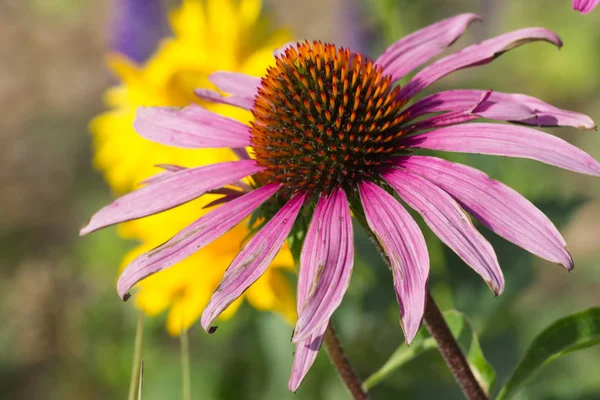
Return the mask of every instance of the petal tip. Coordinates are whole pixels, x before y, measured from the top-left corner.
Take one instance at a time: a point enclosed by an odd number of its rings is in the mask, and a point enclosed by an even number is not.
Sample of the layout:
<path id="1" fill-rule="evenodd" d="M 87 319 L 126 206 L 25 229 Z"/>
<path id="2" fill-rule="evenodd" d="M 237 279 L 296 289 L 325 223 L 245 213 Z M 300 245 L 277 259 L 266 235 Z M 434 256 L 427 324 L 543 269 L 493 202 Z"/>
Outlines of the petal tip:
<path id="1" fill-rule="evenodd" d="M 301 381 L 297 379 L 294 379 L 294 377 L 291 377 L 288 383 L 288 389 L 295 394 L 296 394 L 297 391 L 301 383 Z"/>
<path id="2" fill-rule="evenodd" d="M 563 267 L 569 272 L 571 272 L 574 268 L 575 264 L 573 259 L 567 247 L 564 248 L 566 255 L 565 253 L 566 259 L 562 262 L 558 264 Z"/>
<path id="3" fill-rule="evenodd" d="M 84 224 L 83 224 L 79 231 L 79 236 L 83 236 L 87 235 L 91 231 L 89 227 L 91 221 L 89 220 Z"/>

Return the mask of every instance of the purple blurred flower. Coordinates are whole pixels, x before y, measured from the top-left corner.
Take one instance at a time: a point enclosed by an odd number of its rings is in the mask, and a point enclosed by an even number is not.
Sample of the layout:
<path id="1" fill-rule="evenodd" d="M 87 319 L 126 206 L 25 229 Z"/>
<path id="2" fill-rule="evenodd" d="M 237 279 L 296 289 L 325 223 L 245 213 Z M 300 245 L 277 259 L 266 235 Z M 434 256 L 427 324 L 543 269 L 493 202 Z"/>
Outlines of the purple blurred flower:
<path id="1" fill-rule="evenodd" d="M 165 14 L 161 0 L 116 0 L 114 4 L 112 27 L 112 40 L 111 49 L 125 55 L 134 61 L 140 63 L 146 60 L 153 52 L 157 44 L 168 32 L 168 28 Z"/>
<path id="2" fill-rule="evenodd" d="M 579 11 L 583 14 L 586 14 L 592 11 L 600 2 L 600 0 L 573 0 L 573 9 Z"/>
<path id="3" fill-rule="evenodd" d="M 229 97 L 207 90 L 196 91 L 201 98 L 249 109 L 256 119 L 247 126 L 194 105 L 179 110 L 157 107 L 140 108 L 134 126 L 142 137 L 167 145 L 187 148 L 252 147 L 254 159 L 245 156 L 239 161 L 188 169 L 168 169 L 142 188 L 119 199 L 99 211 L 81 231 L 82 235 L 103 227 L 167 210 L 252 175 L 257 187 L 241 189 L 229 201 L 197 220 L 163 245 L 137 258 L 124 270 L 117 284 L 119 295 L 124 298 L 135 283 L 189 256 L 236 225 L 266 202 L 278 207 L 277 213 L 260 211 L 268 220 L 233 261 L 202 315 L 202 326 L 211 333 L 214 320 L 261 276 L 288 236 L 301 209 L 315 209 L 301 251 L 297 298 L 298 319 L 293 338 L 297 346 L 289 389 L 296 390 L 316 357 L 328 322 L 349 286 L 354 256 L 351 204 L 357 215 L 364 214 L 366 223 L 389 258 L 406 341 L 410 344 L 419 329 L 425 306 L 429 261 L 425 240 L 416 222 L 390 191 L 419 213 L 435 234 L 484 279 L 495 295 L 503 292 L 504 280 L 494 249 L 473 225 L 467 212 L 499 235 L 538 256 L 570 270 L 574 265 L 561 234 L 544 214 L 518 193 L 474 168 L 430 156 L 412 155 L 415 148 L 529 158 L 583 174 L 600 176 L 600 164 L 589 155 L 560 138 L 524 126 L 569 126 L 581 129 L 595 129 L 595 123 L 585 115 L 556 108 L 533 97 L 482 90 L 450 90 L 430 95 L 405 108 L 410 99 L 444 76 L 461 69 L 487 64 L 506 51 L 529 42 L 545 41 L 561 47 L 560 37 L 544 28 L 525 28 L 496 37 L 441 58 L 417 72 L 402 89 L 393 84 L 441 53 L 460 36 L 477 15 L 463 14 L 436 23 L 395 42 L 374 62 L 360 54 L 319 42 L 295 44 L 278 53 L 276 63 L 262 79 L 235 73 L 215 72 L 210 80 Z M 483 122 L 468 123 L 482 118 L 518 123 L 514 125 Z"/>

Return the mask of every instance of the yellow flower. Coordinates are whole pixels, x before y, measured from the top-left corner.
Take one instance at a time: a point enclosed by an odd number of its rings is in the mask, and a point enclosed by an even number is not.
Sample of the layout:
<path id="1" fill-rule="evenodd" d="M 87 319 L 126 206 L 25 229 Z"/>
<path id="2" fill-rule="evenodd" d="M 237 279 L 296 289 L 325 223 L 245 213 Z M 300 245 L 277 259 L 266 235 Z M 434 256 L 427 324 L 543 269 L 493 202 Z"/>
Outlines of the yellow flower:
<path id="1" fill-rule="evenodd" d="M 133 190 L 143 180 L 159 172 L 155 164 L 174 164 L 189 167 L 234 160 L 236 156 L 228 149 L 206 150 L 177 149 L 160 145 L 146 140 L 137 135 L 131 125 L 138 106 L 184 106 L 194 102 L 202 104 L 221 114 L 246 122 L 252 117 L 248 112 L 224 105 L 209 105 L 203 103 L 192 94 L 195 88 L 215 88 L 207 79 L 208 75 L 218 70 L 237 71 L 260 76 L 273 61 L 272 51 L 290 40 L 289 33 L 281 31 L 265 36 L 265 21 L 260 18 L 261 0 L 183 0 L 182 5 L 170 14 L 170 23 L 174 36 L 161 42 L 155 54 L 142 65 L 137 65 L 122 55 L 112 53 L 108 57 L 108 64 L 121 80 L 121 84 L 108 90 L 105 99 L 111 109 L 93 119 L 89 127 L 93 134 L 95 155 L 93 164 L 102 172 L 113 191 L 118 194 Z M 167 323 L 167 330 L 175 336 L 195 322 L 218 284 L 224 271 L 235 256 L 248 232 L 247 228 L 240 226 L 186 260 L 141 282 L 134 303 L 148 314 L 153 315 L 170 308 Z M 123 260 L 123 266 L 141 253 L 162 243 L 207 211 L 202 208 L 211 201 L 210 196 L 204 197 L 167 212 L 121 225 L 118 230 L 122 236 L 140 241 L 140 245 L 129 253 Z M 289 322 L 295 320 L 295 303 L 291 287 L 284 274 L 284 270 L 293 270 L 293 261 L 289 248 L 284 248 L 264 275 L 244 296 L 256 309 L 277 311 Z M 225 315 L 230 316 L 240 307 L 238 302 L 231 305 Z"/>

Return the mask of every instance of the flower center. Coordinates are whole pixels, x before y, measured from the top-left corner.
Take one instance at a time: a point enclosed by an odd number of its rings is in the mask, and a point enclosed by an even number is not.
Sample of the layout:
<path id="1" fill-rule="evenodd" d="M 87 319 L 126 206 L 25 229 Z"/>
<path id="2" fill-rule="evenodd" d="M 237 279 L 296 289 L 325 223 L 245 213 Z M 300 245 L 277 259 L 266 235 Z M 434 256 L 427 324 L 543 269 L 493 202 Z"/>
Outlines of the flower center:
<path id="1" fill-rule="evenodd" d="M 391 87 L 391 76 L 382 74 L 382 70 L 369 59 L 346 49 L 316 41 L 312 43 L 307 42 L 287 48 L 284 54 L 276 58 L 276 66 L 269 68 L 261 83 L 252 112 L 256 120 L 252 124 L 252 146 L 258 163 L 267 168 L 258 178 L 266 183 L 281 183 L 291 193 L 301 190 L 317 193 L 328 192 L 337 185 L 350 190 L 359 180 L 375 178 L 381 166 L 389 163 L 390 155 L 401 149 L 396 140 L 403 133 L 399 128 L 402 118 L 397 114 L 406 102 L 395 99 L 399 88 Z"/>

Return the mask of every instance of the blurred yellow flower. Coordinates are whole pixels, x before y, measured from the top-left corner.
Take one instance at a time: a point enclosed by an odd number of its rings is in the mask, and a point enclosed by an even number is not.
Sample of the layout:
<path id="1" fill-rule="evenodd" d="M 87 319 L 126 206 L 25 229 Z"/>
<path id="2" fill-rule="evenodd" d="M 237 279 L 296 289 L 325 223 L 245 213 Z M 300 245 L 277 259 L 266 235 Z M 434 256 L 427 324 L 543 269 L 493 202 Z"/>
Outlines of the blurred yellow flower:
<path id="1" fill-rule="evenodd" d="M 248 112 L 224 105 L 207 105 L 195 97 L 192 91 L 196 88 L 215 88 L 207 79 L 208 75 L 218 70 L 238 71 L 260 77 L 273 60 L 272 51 L 290 40 L 289 34 L 282 30 L 266 36 L 265 22 L 260 16 L 261 0 L 183 0 L 182 5 L 170 13 L 170 25 L 174 36 L 162 41 L 154 55 L 141 66 L 118 54 L 109 54 L 107 63 L 120 79 L 122 84 L 107 90 L 105 101 L 111 109 L 93 119 L 90 125 L 94 141 L 94 165 L 102 172 L 113 191 L 119 194 L 135 189 L 141 181 L 159 172 L 155 164 L 174 164 L 189 167 L 234 160 L 235 156 L 229 149 L 203 150 L 178 149 L 164 146 L 145 140 L 136 134 L 131 125 L 138 106 L 184 106 L 194 102 L 202 104 L 217 112 L 245 122 L 252 118 Z M 224 271 L 240 249 L 248 230 L 243 226 L 235 228 L 221 238 L 186 260 L 141 282 L 134 302 L 150 316 L 170 308 L 166 327 L 171 334 L 177 335 L 196 321 L 220 280 Z M 201 209 L 212 200 L 209 195 L 164 213 L 121 225 L 118 230 L 122 236 L 140 241 L 140 245 L 129 253 L 123 260 L 123 266 L 141 253 L 162 243 L 207 211 Z M 244 298 L 257 309 L 276 311 L 291 323 L 295 318 L 295 301 L 292 289 L 284 274 L 284 270 L 293 270 L 293 259 L 288 248 L 284 248 L 262 278 L 246 292 Z M 240 305 L 239 301 L 230 306 L 225 315 L 232 316 Z"/>

